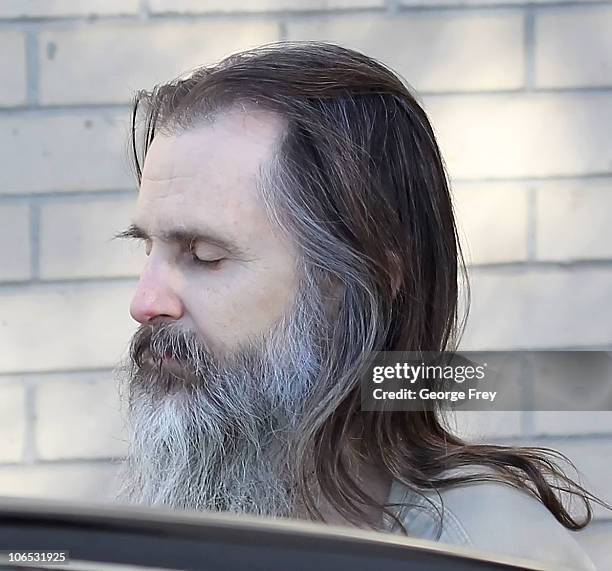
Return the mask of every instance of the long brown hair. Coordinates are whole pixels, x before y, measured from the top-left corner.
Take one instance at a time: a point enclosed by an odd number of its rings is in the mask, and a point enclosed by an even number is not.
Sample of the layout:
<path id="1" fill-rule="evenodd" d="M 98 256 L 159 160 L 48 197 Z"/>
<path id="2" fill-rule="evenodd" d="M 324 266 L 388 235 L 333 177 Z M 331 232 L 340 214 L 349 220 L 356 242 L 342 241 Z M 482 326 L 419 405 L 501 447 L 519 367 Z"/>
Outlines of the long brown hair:
<path id="1" fill-rule="evenodd" d="M 387 506 L 378 504 L 356 479 L 346 451 L 379 468 L 417 492 L 438 490 L 467 481 L 498 481 L 523 489 L 540 500 L 566 528 L 577 530 L 591 520 L 590 500 L 606 505 L 566 475 L 557 462 L 568 459 L 550 449 L 464 443 L 446 427 L 442 409 L 417 412 L 362 412 L 358 382 L 373 351 L 439 351 L 456 349 L 464 323 L 457 315 L 460 294 L 470 297 L 445 168 L 430 122 L 413 94 L 391 70 L 365 55 L 331 44 L 315 42 L 281 43 L 236 54 L 214 66 L 199 68 L 188 76 L 137 94 L 133 106 L 131 142 L 136 173 L 140 180 L 144 158 L 155 133 L 184 131 L 236 104 L 276 112 L 287 121 L 279 153 L 261 176 L 261 192 L 272 217 L 298 246 L 303 272 L 317 283 L 341 284 L 341 292 L 318 389 L 296 435 L 295 458 L 300 472 L 299 496 L 313 519 L 323 519 L 313 490 L 319 490 L 328 502 L 349 521 L 362 522 L 368 507 L 375 505 L 393 517 Z M 581 498 L 586 511 L 582 519 L 572 514 L 563 502 L 563 491 Z M 444 474 L 451 468 L 483 466 L 482 473 L 450 477 Z"/>

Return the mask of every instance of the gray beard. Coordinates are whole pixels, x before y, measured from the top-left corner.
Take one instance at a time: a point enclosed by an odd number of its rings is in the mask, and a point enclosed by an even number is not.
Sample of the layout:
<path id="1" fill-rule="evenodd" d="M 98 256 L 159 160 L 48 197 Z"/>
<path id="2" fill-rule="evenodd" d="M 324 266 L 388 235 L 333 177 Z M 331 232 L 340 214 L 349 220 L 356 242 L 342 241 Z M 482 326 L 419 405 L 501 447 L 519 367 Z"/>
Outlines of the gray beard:
<path id="1" fill-rule="evenodd" d="M 127 423 L 129 447 L 127 457 L 120 471 L 117 501 L 182 509 L 225 511 L 279 517 L 295 517 L 298 511 L 296 443 L 306 406 L 316 387 L 321 365 L 320 324 L 326 321 L 318 292 L 312 285 L 301 289 L 290 316 L 285 317 L 262 341 L 238 349 L 222 361 L 214 358 L 194 333 L 180 331 L 175 324 L 159 325 L 140 347 L 146 347 L 140 359 L 134 352 L 135 339 L 146 332 L 146 327 L 141 327 L 134 337 L 130 359 L 117 370 L 121 389 L 127 393 L 128 407 Z M 164 366 L 161 356 L 171 353 L 181 366 L 179 373 Z"/>

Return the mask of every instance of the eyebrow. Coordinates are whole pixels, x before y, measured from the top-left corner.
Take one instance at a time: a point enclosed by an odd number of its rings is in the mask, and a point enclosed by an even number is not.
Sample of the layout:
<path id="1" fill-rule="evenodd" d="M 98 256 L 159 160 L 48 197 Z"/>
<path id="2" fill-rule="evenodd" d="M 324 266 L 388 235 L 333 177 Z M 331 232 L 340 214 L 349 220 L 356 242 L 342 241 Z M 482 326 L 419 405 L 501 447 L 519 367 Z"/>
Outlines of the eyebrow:
<path id="1" fill-rule="evenodd" d="M 180 229 L 172 229 L 159 232 L 155 234 L 162 240 L 168 242 L 175 242 L 187 247 L 199 242 L 204 242 L 223 249 L 232 255 L 239 257 L 246 255 L 243 251 L 233 243 L 223 238 L 212 232 L 208 232 L 197 229 L 184 228 Z M 151 237 L 147 231 L 135 223 L 133 223 L 125 230 L 114 235 L 114 238 L 125 239 L 134 239 L 149 240 Z"/>

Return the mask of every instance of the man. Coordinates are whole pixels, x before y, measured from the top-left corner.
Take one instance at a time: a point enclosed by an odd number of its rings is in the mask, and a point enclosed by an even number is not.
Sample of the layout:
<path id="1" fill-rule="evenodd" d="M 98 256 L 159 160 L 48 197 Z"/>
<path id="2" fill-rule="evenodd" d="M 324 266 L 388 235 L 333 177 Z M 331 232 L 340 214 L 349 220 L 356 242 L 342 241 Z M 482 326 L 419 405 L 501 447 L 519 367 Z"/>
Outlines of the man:
<path id="1" fill-rule="evenodd" d="M 359 380 L 373 351 L 445 350 L 456 346 L 459 249 L 449 190 L 442 160 L 427 116 L 398 78 L 384 66 L 357 52 L 323 43 L 283 43 L 243 53 L 137 96 L 133 116 L 132 145 L 140 186 L 135 223 L 120 235 L 143 240 L 148 258 L 131 306 L 131 315 L 142 324 L 134 337 L 124 376 L 130 411 L 130 448 L 123 475 L 122 498 L 148 504 L 309 519 L 397 532 L 586 569 L 593 567 L 565 528 L 580 529 L 590 520 L 589 494 L 564 476 L 543 450 L 467 445 L 444 429 L 439 411 L 374 413 L 360 410 Z M 549 475 L 585 501 L 587 521 L 581 521 L 564 507 L 548 480 Z"/>

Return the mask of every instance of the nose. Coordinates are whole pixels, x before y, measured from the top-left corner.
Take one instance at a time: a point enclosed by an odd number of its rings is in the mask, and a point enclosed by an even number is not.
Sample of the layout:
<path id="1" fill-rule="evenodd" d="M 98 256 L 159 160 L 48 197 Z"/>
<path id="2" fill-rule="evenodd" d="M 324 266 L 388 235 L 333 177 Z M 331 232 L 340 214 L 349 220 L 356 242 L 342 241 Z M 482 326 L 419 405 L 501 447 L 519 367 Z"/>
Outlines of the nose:
<path id="1" fill-rule="evenodd" d="M 130 314 L 134 320 L 142 324 L 146 324 L 158 317 L 162 317 L 177 320 L 181 318 L 184 312 L 184 308 L 180 298 L 170 287 L 168 272 L 159 267 L 155 268 L 147 264 L 142 273 L 135 293 L 130 306 Z"/>

